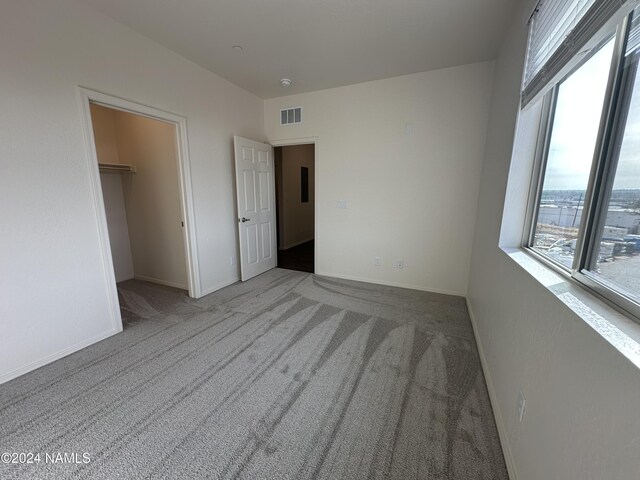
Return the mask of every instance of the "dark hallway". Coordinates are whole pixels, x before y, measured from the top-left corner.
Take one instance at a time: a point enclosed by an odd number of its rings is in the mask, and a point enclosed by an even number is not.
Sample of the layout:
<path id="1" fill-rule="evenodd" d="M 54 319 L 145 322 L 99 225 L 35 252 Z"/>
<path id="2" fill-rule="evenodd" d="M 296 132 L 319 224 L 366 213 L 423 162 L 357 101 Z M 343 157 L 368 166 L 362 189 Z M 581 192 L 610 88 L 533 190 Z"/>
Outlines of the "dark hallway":
<path id="1" fill-rule="evenodd" d="M 301 271 L 310 273 L 314 273 L 314 241 L 313 240 L 285 250 L 279 250 L 277 262 L 279 268 Z"/>
<path id="2" fill-rule="evenodd" d="M 278 245 L 277 266 L 286 269 L 314 273 L 315 200 L 315 167 L 315 144 L 301 144 L 274 148 L 274 153 L 276 196 L 277 245 Z"/>

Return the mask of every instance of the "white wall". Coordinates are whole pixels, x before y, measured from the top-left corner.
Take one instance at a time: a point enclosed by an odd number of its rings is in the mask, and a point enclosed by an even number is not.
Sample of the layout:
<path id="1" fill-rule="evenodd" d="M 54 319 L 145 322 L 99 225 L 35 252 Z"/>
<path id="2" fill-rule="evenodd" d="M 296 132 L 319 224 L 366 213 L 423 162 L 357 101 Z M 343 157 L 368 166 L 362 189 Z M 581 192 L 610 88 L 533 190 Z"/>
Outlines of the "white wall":
<path id="1" fill-rule="evenodd" d="M 124 197 L 123 188 L 123 180 L 120 173 L 108 173 L 100 173 L 101 184 L 108 228 L 109 238 L 116 282 L 120 282 L 126 280 L 134 278 L 134 270 Z"/>
<path id="2" fill-rule="evenodd" d="M 478 342 L 483 352 L 488 374 L 488 382 L 495 401 L 494 406 L 518 480 L 572 480 L 593 479 L 624 480 L 638 477 L 640 470 L 640 416 L 637 411 L 640 400 L 640 374 L 639 369 L 551 292 L 498 247 L 503 209 L 523 208 L 527 187 L 525 182 L 518 191 L 510 186 L 509 198 L 505 203 L 505 194 L 510 165 L 519 98 L 519 89 L 526 44 L 526 28 L 519 13 L 513 21 L 498 58 L 480 192 L 468 296 L 476 326 Z M 516 417 L 517 396 L 520 390 L 524 391 L 527 401 L 524 419 L 521 424 Z M 517 149 L 513 170 L 525 168 L 526 161 L 521 162 Z M 517 238 L 520 233 L 507 231 L 505 237 Z"/>
<path id="3" fill-rule="evenodd" d="M 188 286 L 185 246 L 183 233 L 178 171 L 177 136 L 175 125 L 126 112 L 118 111 L 116 115 L 117 144 L 120 162 L 136 166 L 137 172 L 133 175 L 123 176 L 124 197 L 134 270 L 136 278 L 152 281 L 187 290 Z"/>
<path id="4" fill-rule="evenodd" d="M 206 293 L 238 279 L 237 266 L 231 266 L 229 259 L 237 252 L 232 150 L 232 135 L 263 139 L 263 101 L 89 8 L 70 0 L 5 0 L 0 7 L 0 145 L 0 222 L 4 231 L 0 238 L 0 317 L 3 323 L 0 338 L 0 383 L 118 331 L 109 313 L 107 286 L 92 195 L 87 152 L 82 131 L 81 111 L 76 86 L 81 85 L 187 117 L 201 283 Z"/>
<path id="5" fill-rule="evenodd" d="M 315 210 L 314 173 L 314 153 L 315 147 L 312 143 L 307 145 L 296 145 L 281 147 L 280 167 L 276 173 L 281 175 L 279 198 L 279 248 L 284 250 L 314 239 L 314 214 Z M 308 167 L 309 193 L 309 202 L 301 203 L 301 167 Z"/>
<path id="6" fill-rule="evenodd" d="M 116 282 L 134 278 L 134 271 L 124 198 L 123 183 L 131 179 L 125 178 L 119 173 L 101 172 L 100 177 L 108 229 L 109 239 Z M 116 126 L 116 111 L 99 105 L 91 104 L 92 123 L 98 161 L 102 163 L 119 163 Z"/>
<path id="7" fill-rule="evenodd" d="M 481 166 L 492 82 L 493 62 L 487 62 L 410 75 L 300 95 L 265 100 L 265 130 L 270 141 L 304 137 L 319 137 L 316 152 L 316 273 L 464 295 L 466 290 Z M 303 106 L 303 124 L 294 126 L 279 126 L 279 109 L 292 106 Z M 404 259 L 404 270 L 395 268 L 395 259 Z M 341 199 L 347 202 L 347 209 L 335 208 Z M 374 256 L 380 256 L 382 263 L 380 267 L 374 267 Z"/>

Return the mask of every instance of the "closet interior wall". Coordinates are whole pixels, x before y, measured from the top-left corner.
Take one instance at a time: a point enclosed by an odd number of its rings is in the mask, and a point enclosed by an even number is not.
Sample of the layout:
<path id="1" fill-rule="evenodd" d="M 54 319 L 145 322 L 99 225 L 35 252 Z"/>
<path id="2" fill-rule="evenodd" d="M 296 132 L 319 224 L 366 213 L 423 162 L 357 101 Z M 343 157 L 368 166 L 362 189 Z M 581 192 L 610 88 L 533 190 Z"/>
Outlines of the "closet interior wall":
<path id="1" fill-rule="evenodd" d="M 98 163 L 125 164 L 134 166 L 137 173 L 120 173 L 104 172 L 100 174 L 116 282 L 137 278 L 188 290 L 186 258 L 183 233 L 178 172 L 178 157 L 176 127 L 172 124 L 91 103 L 91 113 Z"/>

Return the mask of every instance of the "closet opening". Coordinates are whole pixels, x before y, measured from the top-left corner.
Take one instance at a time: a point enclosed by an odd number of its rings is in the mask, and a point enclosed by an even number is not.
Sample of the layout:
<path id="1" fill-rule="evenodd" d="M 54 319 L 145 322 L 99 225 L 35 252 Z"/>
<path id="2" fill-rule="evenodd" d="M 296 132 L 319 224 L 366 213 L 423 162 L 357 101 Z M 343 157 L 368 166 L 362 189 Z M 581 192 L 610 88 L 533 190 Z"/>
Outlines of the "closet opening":
<path id="1" fill-rule="evenodd" d="M 288 269 L 314 273 L 315 269 L 314 261 L 315 255 L 315 144 L 300 144 L 274 147 L 274 160 L 276 187 L 277 261 L 277 267 Z"/>
<path id="2" fill-rule="evenodd" d="M 178 125 L 171 122 L 136 113 L 89 100 L 90 119 L 97 160 L 108 235 L 108 240 L 116 283 L 127 282 L 151 282 L 179 289 L 186 295 L 192 292 L 184 213 L 186 209 L 182 193 Z"/>

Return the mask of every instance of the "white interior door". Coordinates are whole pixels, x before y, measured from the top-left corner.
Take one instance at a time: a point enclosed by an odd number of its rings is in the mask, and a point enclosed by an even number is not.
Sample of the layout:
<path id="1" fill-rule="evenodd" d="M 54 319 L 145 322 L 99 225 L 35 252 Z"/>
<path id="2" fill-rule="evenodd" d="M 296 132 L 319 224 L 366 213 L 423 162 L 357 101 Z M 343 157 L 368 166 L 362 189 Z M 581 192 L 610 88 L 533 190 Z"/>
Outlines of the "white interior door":
<path id="1" fill-rule="evenodd" d="M 276 267 L 276 222 L 275 199 L 275 185 L 273 155 L 273 146 L 236 136 L 234 138 L 238 217 L 240 248 L 241 280 L 245 281 L 268 270 Z"/>

